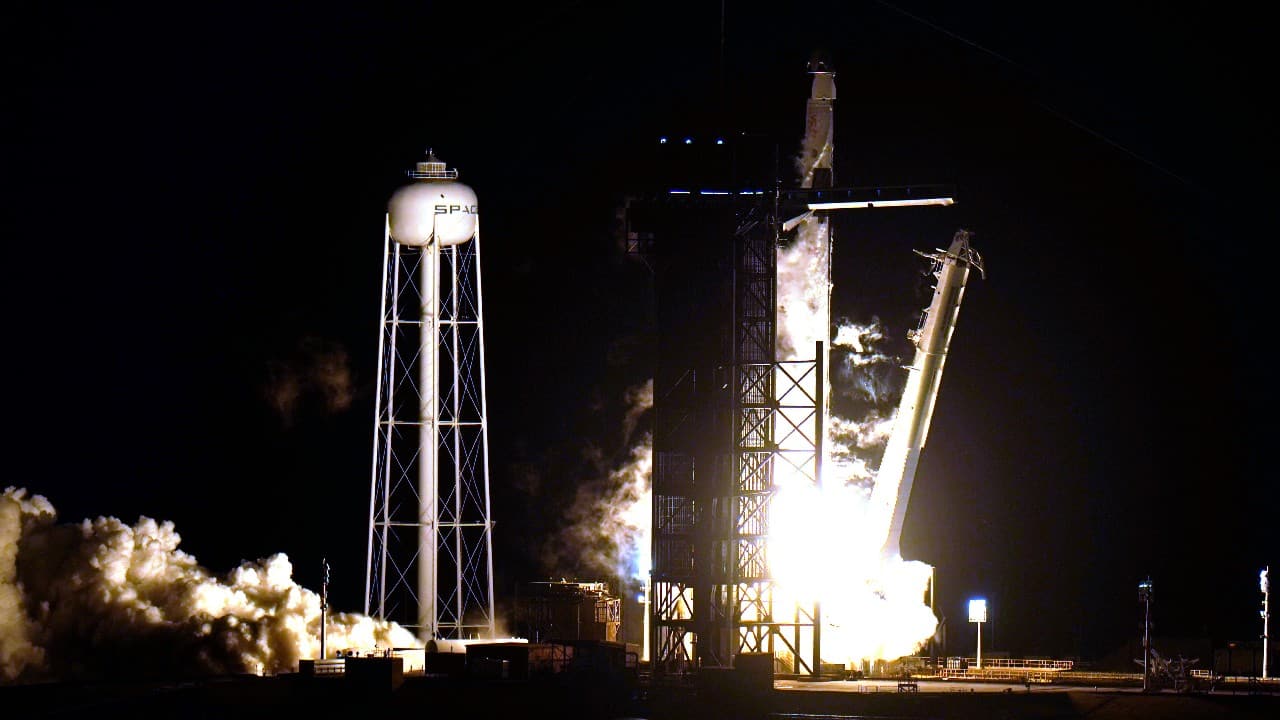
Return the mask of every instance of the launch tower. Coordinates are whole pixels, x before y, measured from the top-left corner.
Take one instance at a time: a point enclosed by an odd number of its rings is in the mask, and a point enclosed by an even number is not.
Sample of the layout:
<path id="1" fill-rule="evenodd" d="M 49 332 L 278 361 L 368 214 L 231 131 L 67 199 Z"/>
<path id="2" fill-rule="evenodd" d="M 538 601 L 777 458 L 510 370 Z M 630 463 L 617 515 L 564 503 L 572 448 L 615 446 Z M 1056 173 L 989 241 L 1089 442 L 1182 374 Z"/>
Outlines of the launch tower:
<path id="1" fill-rule="evenodd" d="M 406 174 L 412 179 L 391 196 L 385 223 L 380 346 L 374 427 L 365 613 L 410 627 L 425 641 L 493 637 L 495 629 L 480 265 L 480 237 L 476 194 L 457 180 L 458 174 L 429 152 L 427 158 Z"/>
<path id="2" fill-rule="evenodd" d="M 768 553 L 771 506 L 781 475 L 819 488 L 821 483 L 828 398 L 829 298 L 822 308 L 828 331 L 784 357 L 778 345 L 778 251 L 785 235 L 804 225 L 824 234 L 827 250 L 824 264 L 830 266 L 829 213 L 848 209 L 952 205 L 953 194 L 947 186 L 837 187 L 832 171 L 834 74 L 822 64 L 813 64 L 799 187 L 782 188 L 775 158 L 769 177 L 734 175 L 672 179 L 668 186 L 629 200 L 624 217 L 628 251 L 644 255 L 654 271 L 659 363 L 655 373 L 652 567 L 649 641 L 655 677 L 693 669 L 734 667 L 738 655 L 764 653 L 789 660 L 789 672 L 817 676 L 822 672 L 822 609 L 819 603 L 789 605 L 777 600 L 777 584 Z M 731 135 L 706 147 L 711 153 L 741 151 L 746 135 Z M 734 168 L 758 166 L 735 156 L 722 164 Z M 691 138 L 673 149 L 698 147 Z"/>

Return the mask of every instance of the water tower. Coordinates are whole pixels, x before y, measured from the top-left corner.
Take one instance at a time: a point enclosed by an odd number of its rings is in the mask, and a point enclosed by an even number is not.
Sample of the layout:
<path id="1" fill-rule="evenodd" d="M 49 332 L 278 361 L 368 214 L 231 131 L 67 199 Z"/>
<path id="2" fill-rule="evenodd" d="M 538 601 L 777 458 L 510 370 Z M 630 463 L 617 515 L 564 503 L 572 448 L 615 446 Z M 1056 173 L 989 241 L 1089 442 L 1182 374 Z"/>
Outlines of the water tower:
<path id="1" fill-rule="evenodd" d="M 427 158 L 406 174 L 412 179 L 391 196 L 385 221 L 379 366 L 375 412 L 365 604 L 365 613 L 410 627 L 423 641 L 493 638 L 495 630 L 480 264 L 480 241 L 476 194 L 458 176 L 428 150 Z"/>

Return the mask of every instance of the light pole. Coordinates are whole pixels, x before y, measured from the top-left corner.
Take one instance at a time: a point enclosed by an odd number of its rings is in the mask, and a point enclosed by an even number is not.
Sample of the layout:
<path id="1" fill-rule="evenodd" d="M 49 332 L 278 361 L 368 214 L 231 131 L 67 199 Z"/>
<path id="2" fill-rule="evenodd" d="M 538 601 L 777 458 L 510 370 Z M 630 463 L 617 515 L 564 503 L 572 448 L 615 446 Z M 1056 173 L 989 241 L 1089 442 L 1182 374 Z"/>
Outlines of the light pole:
<path id="1" fill-rule="evenodd" d="M 1152 596 L 1152 583 L 1149 577 L 1139 584 L 1139 598 L 1144 604 L 1143 668 L 1143 692 L 1150 691 L 1150 674 L 1149 670 L 1150 658 L 1150 608 Z"/>
<path id="2" fill-rule="evenodd" d="M 942 629 L 941 622 L 935 628 L 934 634 L 930 638 L 929 642 L 930 656 L 934 671 L 936 672 L 938 661 L 938 639 Z M 930 565 L 929 596 L 929 607 L 934 616 L 935 620 L 937 620 L 935 601 L 935 593 L 936 571 L 934 566 Z"/>
<path id="3" fill-rule="evenodd" d="M 1269 616 L 1269 565 L 1260 572 L 1260 589 L 1263 595 L 1262 609 L 1260 614 L 1263 621 L 1263 629 L 1262 638 L 1263 642 L 1262 673 L 1262 679 L 1268 679 L 1268 662 Z"/>
<path id="4" fill-rule="evenodd" d="M 650 587 L 652 580 L 652 574 L 651 572 L 645 577 L 644 584 L 644 591 L 640 599 L 643 605 L 644 610 L 642 651 L 641 660 L 648 662 L 650 658 Z"/>
<path id="5" fill-rule="evenodd" d="M 321 647 L 320 656 L 322 660 L 326 659 L 327 613 L 327 596 L 330 579 L 330 567 L 327 558 L 322 559 L 323 571 L 323 579 L 321 601 Z"/>
<path id="6" fill-rule="evenodd" d="M 976 662 L 978 670 L 982 668 L 981 642 L 982 634 L 982 623 L 987 620 L 987 607 L 986 600 L 981 598 L 977 598 L 969 600 L 969 621 L 977 624 L 977 641 Z"/>

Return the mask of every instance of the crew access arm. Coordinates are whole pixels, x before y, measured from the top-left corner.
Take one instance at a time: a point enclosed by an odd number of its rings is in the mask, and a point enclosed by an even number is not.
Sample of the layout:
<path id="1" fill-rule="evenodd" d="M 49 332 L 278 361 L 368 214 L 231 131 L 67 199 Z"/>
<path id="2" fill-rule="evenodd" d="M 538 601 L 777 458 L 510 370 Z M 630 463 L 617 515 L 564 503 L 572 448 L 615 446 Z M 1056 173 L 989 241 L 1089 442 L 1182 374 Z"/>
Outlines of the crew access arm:
<path id="1" fill-rule="evenodd" d="M 933 273 L 936 278 L 932 300 L 918 328 L 908 334 L 916 349 L 894 424 L 872 491 L 869 522 L 873 523 L 873 537 L 883 537 L 882 556 L 889 557 L 901 554 L 899 544 L 905 515 L 920 454 L 924 448 L 950 342 L 956 323 L 970 269 L 975 268 L 985 276 L 981 258 L 969 244 L 971 233 L 959 229 L 948 249 L 931 253 L 915 252 L 933 261 Z"/>

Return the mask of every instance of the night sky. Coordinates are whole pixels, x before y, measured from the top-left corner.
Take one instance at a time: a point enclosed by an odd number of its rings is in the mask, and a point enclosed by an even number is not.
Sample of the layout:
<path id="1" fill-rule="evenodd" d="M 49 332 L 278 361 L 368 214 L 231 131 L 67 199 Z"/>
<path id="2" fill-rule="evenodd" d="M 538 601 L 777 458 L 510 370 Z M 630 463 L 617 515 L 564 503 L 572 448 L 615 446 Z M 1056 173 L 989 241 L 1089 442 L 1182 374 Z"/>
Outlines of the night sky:
<path id="1" fill-rule="evenodd" d="M 897 338 L 926 303 L 912 250 L 944 247 L 957 227 L 970 229 L 989 271 L 969 284 L 906 522 L 903 554 L 937 566 L 940 611 L 949 616 L 954 652 L 972 652 L 964 600 L 985 595 L 993 617 L 983 647 L 1027 655 L 1105 655 L 1140 633 L 1139 580 L 1154 580 L 1156 635 L 1252 640 L 1261 632 L 1257 571 L 1280 560 L 1274 471 L 1273 270 L 1270 253 L 1276 148 L 1263 25 L 1247 18 L 1130 9 L 1090 2 L 1051 7 L 985 2 L 980 9 L 906 0 L 763 5 L 736 3 L 413 3 L 21 3 L 11 21 L 3 162 L 8 186 L 6 249 L 7 480 L 49 498 L 64 522 L 103 515 L 173 519 L 188 551 L 214 571 L 285 551 L 303 585 L 318 588 L 322 556 L 332 562 L 334 606 L 358 611 L 363 587 L 385 201 L 430 146 L 480 197 L 497 594 L 549 572 L 538 560 L 575 488 L 626 459 L 624 391 L 652 376 L 652 301 L 647 270 L 618 251 L 615 211 L 660 135 L 754 132 L 776 138 L 784 158 L 800 148 L 810 57 L 820 52 L 836 72 L 835 184 L 840 186 L 954 183 L 960 203 L 949 210 L 843 216 L 836 224 L 836 314 L 882 318 Z"/>

